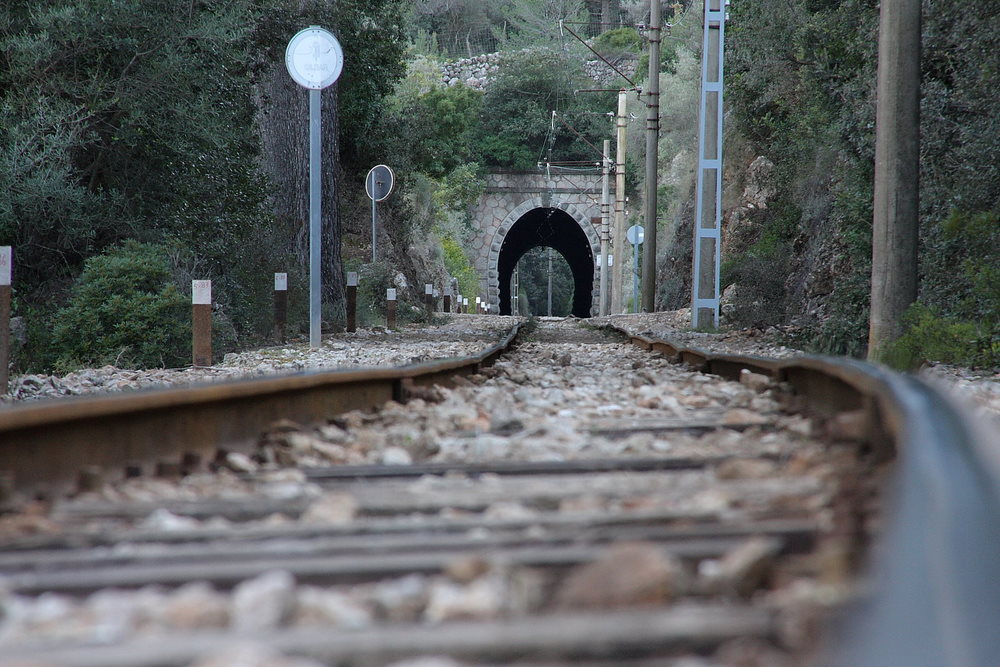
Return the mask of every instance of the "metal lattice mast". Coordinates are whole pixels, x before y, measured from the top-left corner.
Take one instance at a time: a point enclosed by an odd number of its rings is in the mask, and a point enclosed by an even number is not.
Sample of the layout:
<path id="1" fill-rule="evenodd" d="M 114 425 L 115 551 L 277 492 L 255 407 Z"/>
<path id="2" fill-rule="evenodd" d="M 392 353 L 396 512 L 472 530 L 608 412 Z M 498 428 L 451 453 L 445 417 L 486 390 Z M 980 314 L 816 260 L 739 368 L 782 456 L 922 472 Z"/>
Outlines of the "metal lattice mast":
<path id="1" fill-rule="evenodd" d="M 705 0 L 700 116 L 696 214 L 694 228 L 692 323 L 693 328 L 717 328 L 719 324 L 721 233 L 722 211 L 723 95 L 724 35 L 728 0 Z"/>

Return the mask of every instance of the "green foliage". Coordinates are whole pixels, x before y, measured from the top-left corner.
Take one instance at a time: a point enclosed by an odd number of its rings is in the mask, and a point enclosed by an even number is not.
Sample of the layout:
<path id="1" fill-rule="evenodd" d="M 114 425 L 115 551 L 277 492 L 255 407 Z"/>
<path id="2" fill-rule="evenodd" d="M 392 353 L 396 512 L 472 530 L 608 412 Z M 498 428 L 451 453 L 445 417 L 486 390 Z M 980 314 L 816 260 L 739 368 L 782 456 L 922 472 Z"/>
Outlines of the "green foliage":
<path id="1" fill-rule="evenodd" d="M 643 50 L 644 44 L 643 40 L 636 28 L 623 27 L 603 32 L 597 37 L 592 45 L 595 50 L 606 57 L 611 57 L 627 53 L 638 54 Z"/>
<path id="2" fill-rule="evenodd" d="M 128 238 L 184 249 L 195 278 L 214 277 L 223 320 L 232 326 L 226 341 L 250 343 L 270 328 L 270 270 L 294 270 L 275 249 L 290 246 L 275 225 L 267 201 L 269 185 L 260 175 L 260 140 L 256 125 L 258 76 L 274 62 L 280 62 L 289 36 L 308 23 L 324 24 L 338 33 L 350 63 L 337 87 L 342 135 L 340 145 L 347 155 L 369 154 L 385 95 L 403 71 L 400 0 L 205 0 L 175 3 L 128 0 L 8 0 L 0 9 L 0 186 L 8 194 L 0 200 L 0 243 L 13 245 L 18 259 L 15 276 L 19 314 L 42 320 L 29 322 L 29 330 L 43 333 L 86 259 Z M 41 346 L 47 336 L 38 335 L 23 366 L 42 370 L 52 359 Z"/>
<path id="3" fill-rule="evenodd" d="M 395 272 L 387 262 L 379 262 L 367 264 L 360 268 L 359 275 L 357 313 L 358 323 L 364 327 L 384 326 L 386 322 L 386 290 L 394 285 L 393 281 Z"/>
<path id="4" fill-rule="evenodd" d="M 476 295 L 479 291 L 479 277 L 462 247 L 453 237 L 445 236 L 441 241 L 444 257 L 444 263 L 449 275 L 457 280 L 459 293 L 466 295 Z"/>
<path id="5" fill-rule="evenodd" d="M 985 323 L 978 323 L 945 316 L 918 302 L 909 308 L 906 315 L 907 332 L 894 343 L 888 354 L 889 363 L 897 368 L 915 369 L 925 362 L 936 362 L 974 366 L 1000 367 L 1000 330 Z"/>
<path id="6" fill-rule="evenodd" d="M 611 132 L 610 120 L 601 113 L 591 113 L 592 109 L 613 109 L 612 94 L 577 96 L 575 90 L 591 86 L 582 81 L 578 63 L 561 53 L 542 50 L 534 50 L 505 55 L 495 79 L 484 96 L 480 130 L 474 148 L 485 166 L 526 170 L 535 169 L 540 159 L 600 161 L 600 152 L 594 148 Z M 552 118 L 553 110 L 576 129 L 576 133 L 568 129 L 559 121 Z"/>
<path id="7" fill-rule="evenodd" d="M 456 168 L 473 161 L 471 146 L 474 136 L 478 133 L 483 94 L 463 85 L 447 87 L 438 85 L 425 91 L 417 90 L 404 95 L 397 94 L 393 101 L 393 112 L 389 123 L 399 144 L 396 153 L 396 163 L 405 169 L 419 171 L 435 178 L 441 178 Z"/>
<path id="8" fill-rule="evenodd" d="M 789 313 L 806 321 L 806 339 L 815 350 L 840 353 L 862 353 L 866 344 L 871 262 L 871 187 L 874 156 L 875 76 L 878 16 L 877 4 L 856 0 L 770 2 L 766 0 L 747 0 L 733 4 L 731 28 L 727 30 L 727 96 L 736 125 L 758 154 L 763 153 L 778 165 L 779 196 L 797 203 L 804 212 L 793 245 L 800 279 L 813 257 L 827 257 L 831 277 L 824 293 L 800 301 L 810 303 L 810 313 Z M 993 355 L 998 307 L 998 223 L 995 213 L 1000 189 L 1000 118 L 995 112 L 1000 81 L 1000 14 L 973 15 L 959 0 L 945 0 L 924 14 L 922 55 L 920 308 L 910 315 L 912 331 L 898 348 L 918 358 L 944 357 L 982 364 Z M 920 348 L 921 336 L 927 340 L 927 350 Z"/>
<path id="9" fill-rule="evenodd" d="M 925 262 L 927 272 L 920 301 L 908 313 L 908 331 L 893 350 L 904 364 L 934 361 L 981 366 L 1000 366 L 1000 215 L 993 211 L 970 213 L 956 209 L 939 225 L 932 228 L 928 245 L 932 245 L 933 251 Z"/>
<path id="10" fill-rule="evenodd" d="M 537 247 L 528 251 L 518 262 L 519 282 L 524 300 L 519 299 L 519 304 L 522 314 L 537 315 L 548 315 L 548 247 Z M 553 287 L 552 308 L 552 316 L 565 316 L 571 313 L 575 284 L 570 266 L 560 254 L 553 250 L 552 265 L 552 283 Z"/>
<path id="11" fill-rule="evenodd" d="M 126 367 L 180 366 L 189 362 L 191 338 L 189 301 L 170 281 L 170 268 L 166 250 L 160 246 L 129 241 L 87 260 L 82 273 L 73 288 L 69 304 L 58 313 L 52 336 L 52 345 L 58 351 L 57 366 L 66 371 L 81 365 L 99 365 L 109 363 Z"/>

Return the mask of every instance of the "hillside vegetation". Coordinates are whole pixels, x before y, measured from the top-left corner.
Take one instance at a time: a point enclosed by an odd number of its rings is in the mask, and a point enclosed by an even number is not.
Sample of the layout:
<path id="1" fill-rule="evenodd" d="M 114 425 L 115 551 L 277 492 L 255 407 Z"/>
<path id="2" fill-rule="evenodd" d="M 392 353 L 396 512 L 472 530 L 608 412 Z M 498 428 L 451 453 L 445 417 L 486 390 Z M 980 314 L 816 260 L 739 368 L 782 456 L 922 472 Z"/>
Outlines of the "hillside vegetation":
<path id="1" fill-rule="evenodd" d="M 342 325 L 344 273 L 362 273 L 362 324 L 378 323 L 385 286 L 399 288 L 405 317 L 419 318 L 423 283 L 456 279 L 463 294 L 476 295 L 478 278 L 469 261 L 470 208 L 483 191 L 483 172 L 492 169 L 536 169 L 539 162 L 596 162 L 602 140 L 612 136 L 616 92 L 581 92 L 625 85 L 568 32 L 574 30 L 603 56 L 632 70 L 640 88 L 646 73 L 644 24 L 648 0 L 200 0 L 190 3 L 107 0 L 7 0 L 0 11 L 0 244 L 15 246 L 15 312 L 21 324 L 14 370 L 28 371 L 112 362 L 122 365 L 183 364 L 187 322 L 177 322 L 193 278 L 214 280 L 217 351 L 259 345 L 270 331 L 271 271 L 288 271 L 292 290 L 291 331 L 304 330 L 307 260 L 304 150 L 306 97 L 284 74 L 283 46 L 304 25 L 321 24 L 338 34 L 347 58 L 343 78 L 324 94 L 324 310 L 328 330 Z M 739 0 L 727 27 L 724 285 L 727 326 L 780 327 L 796 344 L 823 352 L 864 355 L 870 275 L 877 7 L 861 0 Z M 989 2 L 972 12 L 958 0 L 940 0 L 924 8 L 920 299 L 908 315 L 910 330 L 894 351 L 901 365 L 930 360 L 989 366 L 1000 365 L 1000 118 L 1000 8 Z M 671 310 L 689 305 L 701 36 L 701 2 L 663 4 L 670 29 L 662 50 L 657 306 Z M 628 225 L 639 221 L 645 107 L 634 92 L 629 94 Z M 377 162 L 393 166 L 398 188 L 379 208 L 378 262 L 371 262 L 370 203 L 364 195 L 363 176 Z M 545 252 L 532 252 L 524 258 L 521 302 L 537 312 L 545 302 Z M 489 75 L 468 82 L 442 76 L 446 64 L 491 53 Z M 564 312 L 570 277 L 556 256 L 554 313 Z M 71 332 L 92 332 L 84 345 Z"/>

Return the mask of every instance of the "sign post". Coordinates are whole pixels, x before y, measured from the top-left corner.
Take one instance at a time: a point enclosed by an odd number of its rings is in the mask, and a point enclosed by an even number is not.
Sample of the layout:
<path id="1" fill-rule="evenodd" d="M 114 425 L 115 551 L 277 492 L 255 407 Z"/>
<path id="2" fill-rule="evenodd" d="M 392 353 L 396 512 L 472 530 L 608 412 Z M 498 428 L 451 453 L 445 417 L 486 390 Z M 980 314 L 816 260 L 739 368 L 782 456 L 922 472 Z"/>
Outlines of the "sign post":
<path id="1" fill-rule="evenodd" d="M 309 90 L 309 160 L 310 244 L 310 346 L 317 349 L 321 343 L 321 173 L 321 91 L 335 82 L 343 70 L 343 51 L 337 39 L 328 31 L 318 26 L 312 26 L 299 32 L 289 41 L 285 54 L 286 68 L 295 82 Z"/>
<path id="2" fill-rule="evenodd" d="M 633 246 L 633 258 L 634 262 L 633 269 L 633 312 L 640 312 L 639 295 L 639 279 L 640 275 L 639 268 L 639 245 L 642 245 L 644 241 L 644 227 L 640 225 L 633 225 L 626 231 L 626 238 Z"/>
<path id="3" fill-rule="evenodd" d="M 377 165 L 368 172 L 366 179 L 366 191 L 372 202 L 372 262 L 374 263 L 377 257 L 376 248 L 377 243 L 376 224 L 377 215 L 376 202 L 383 201 L 391 194 L 394 184 L 394 174 L 391 168 L 385 165 Z"/>

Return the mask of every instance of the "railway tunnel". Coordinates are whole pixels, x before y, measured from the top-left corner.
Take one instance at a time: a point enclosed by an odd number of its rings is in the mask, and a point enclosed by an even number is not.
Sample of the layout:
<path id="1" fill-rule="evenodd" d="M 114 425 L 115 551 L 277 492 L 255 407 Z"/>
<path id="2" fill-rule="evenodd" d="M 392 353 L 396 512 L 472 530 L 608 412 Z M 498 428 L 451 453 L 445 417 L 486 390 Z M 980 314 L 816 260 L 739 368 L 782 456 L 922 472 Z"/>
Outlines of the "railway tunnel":
<path id="1" fill-rule="evenodd" d="M 530 210 L 520 217 L 510 229 L 503 240 L 498 260 L 499 306 L 501 315 L 511 315 L 511 278 L 518 261 L 531 249 L 537 247 L 550 247 L 561 255 L 569 265 L 573 275 L 574 289 L 571 313 L 575 316 L 583 318 L 590 317 L 593 297 L 593 291 L 595 259 L 587 236 L 572 216 L 560 209 L 548 207 L 541 207 Z"/>

